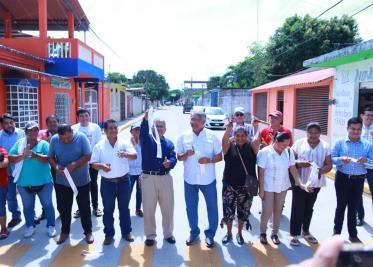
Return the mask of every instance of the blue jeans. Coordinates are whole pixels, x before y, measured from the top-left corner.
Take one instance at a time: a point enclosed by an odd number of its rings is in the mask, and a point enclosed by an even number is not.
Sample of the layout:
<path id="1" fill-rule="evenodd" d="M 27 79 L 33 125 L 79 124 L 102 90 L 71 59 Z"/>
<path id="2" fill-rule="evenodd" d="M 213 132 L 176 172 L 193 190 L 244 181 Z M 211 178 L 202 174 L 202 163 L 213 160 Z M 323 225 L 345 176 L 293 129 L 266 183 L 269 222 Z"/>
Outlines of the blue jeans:
<path id="1" fill-rule="evenodd" d="M 139 179 L 140 175 L 130 175 L 131 187 L 131 196 L 132 194 L 133 188 L 136 181 L 136 210 L 140 210 L 141 208 L 142 197 L 142 193 L 140 184 L 140 180 Z"/>
<path id="2" fill-rule="evenodd" d="M 184 193 L 186 205 L 187 215 L 190 228 L 190 233 L 192 236 L 196 236 L 200 234 L 200 230 L 198 226 L 198 213 L 199 191 L 200 189 L 205 199 L 206 204 L 207 208 L 208 216 L 209 227 L 204 232 L 206 237 L 214 238 L 218 225 L 218 211 L 217 198 L 216 179 L 213 182 L 207 185 L 191 185 L 184 181 Z"/>
<path id="3" fill-rule="evenodd" d="M 131 192 L 130 189 L 131 185 L 129 177 L 118 182 L 113 182 L 102 178 L 101 181 L 101 186 L 100 190 L 102 199 L 103 207 L 103 217 L 104 231 L 105 235 L 113 237 L 115 233 L 114 224 L 114 219 L 113 215 L 115 207 L 115 200 L 117 199 L 118 204 L 120 224 L 121 231 L 122 237 L 128 234 L 132 231 L 131 224 L 129 207 L 130 196 Z"/>
<path id="4" fill-rule="evenodd" d="M 8 190 L 7 197 L 8 209 L 12 214 L 12 219 L 20 219 L 21 217 L 21 213 L 18 204 L 17 199 L 16 184 L 12 181 L 15 179 L 11 176 L 9 176 L 8 179 Z"/>
<path id="5" fill-rule="evenodd" d="M 357 217 L 361 220 L 363 220 L 365 216 L 365 213 L 363 205 L 363 196 L 362 194 L 358 201 L 357 212 Z M 367 180 L 369 187 L 369 188 L 373 195 L 373 169 L 367 169 Z M 372 197 L 372 202 L 373 202 L 373 199 Z"/>
<path id="6" fill-rule="evenodd" d="M 47 226 L 55 226 L 55 213 L 53 205 L 52 198 L 53 183 L 45 184 L 41 191 L 35 193 L 31 193 L 27 192 L 25 188 L 21 186 L 17 186 L 22 200 L 23 206 L 23 211 L 25 218 L 27 227 L 35 226 L 34 222 L 35 214 L 35 197 L 37 194 L 39 198 L 46 215 L 47 222 Z"/>
<path id="7" fill-rule="evenodd" d="M 0 217 L 6 216 L 6 199 L 8 188 L 6 187 L 0 187 Z"/>

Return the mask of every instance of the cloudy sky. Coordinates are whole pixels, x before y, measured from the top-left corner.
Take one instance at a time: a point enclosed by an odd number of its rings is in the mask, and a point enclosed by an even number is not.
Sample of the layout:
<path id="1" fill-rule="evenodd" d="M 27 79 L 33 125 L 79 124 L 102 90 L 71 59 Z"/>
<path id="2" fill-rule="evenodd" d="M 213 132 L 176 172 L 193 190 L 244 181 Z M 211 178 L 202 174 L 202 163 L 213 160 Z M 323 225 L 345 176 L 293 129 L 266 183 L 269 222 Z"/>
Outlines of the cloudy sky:
<path id="1" fill-rule="evenodd" d="M 248 53 L 248 46 L 256 41 L 265 42 L 285 20 L 285 18 L 295 14 L 316 16 L 339 0 L 156 0 L 79 0 L 89 19 L 93 30 L 109 45 L 111 49 L 106 46 L 92 34 L 87 33 L 87 43 L 104 55 L 106 72 L 111 71 L 123 72 L 128 78 L 141 69 L 152 69 L 164 75 L 171 88 L 182 88 L 184 79 L 207 80 L 210 76 L 223 74 L 228 66 L 243 60 Z M 351 15 L 372 3 L 372 0 L 345 0 L 321 18 L 327 18 L 344 14 Z M 373 29 L 371 25 L 373 14 L 373 6 L 354 17 L 359 23 L 360 36 L 365 40 L 373 39 Z M 257 25 L 257 5 L 259 1 L 259 22 Z M 82 38 L 82 34 L 77 35 Z M 257 26 L 259 30 L 257 35 Z"/>

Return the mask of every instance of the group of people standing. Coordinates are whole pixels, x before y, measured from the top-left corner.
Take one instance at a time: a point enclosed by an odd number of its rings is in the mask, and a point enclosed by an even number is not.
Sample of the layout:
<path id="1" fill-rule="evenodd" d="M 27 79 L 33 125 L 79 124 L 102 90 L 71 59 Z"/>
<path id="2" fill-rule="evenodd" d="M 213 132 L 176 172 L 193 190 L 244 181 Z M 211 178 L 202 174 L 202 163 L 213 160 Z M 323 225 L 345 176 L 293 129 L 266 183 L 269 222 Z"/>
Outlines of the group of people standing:
<path id="1" fill-rule="evenodd" d="M 8 228 L 12 228 L 22 221 L 16 198 L 16 186 L 21 196 L 26 222 L 25 238 L 35 233 L 35 195 L 39 197 L 44 211 L 39 219 L 47 218 L 48 236 L 56 236 L 55 223 L 55 212 L 52 200 L 52 192 L 54 187 L 62 227 L 57 243 L 62 244 L 69 236 L 73 201 L 75 197 L 79 209 L 74 213 L 74 217 L 80 217 L 87 244 L 93 242 L 91 215 L 91 203 L 94 216 L 103 217 L 105 238 L 104 245 L 111 244 L 115 235 L 114 216 L 115 202 L 118 202 L 121 237 L 129 242 L 133 241 L 129 207 L 131 193 L 136 182 L 136 215 L 144 218 L 145 245 L 153 246 L 156 239 L 156 208 L 159 202 L 162 218 L 163 237 L 169 244 L 174 244 L 174 201 L 173 178 L 170 172 L 180 160 L 184 166 L 184 195 L 190 232 L 185 244 L 190 246 L 200 242 L 200 229 L 198 225 L 198 213 L 199 191 L 203 194 L 207 206 L 208 227 L 204 231 L 206 247 L 212 248 L 215 243 L 214 239 L 219 223 L 215 163 L 225 160 L 222 189 L 223 213 L 222 225 L 226 225 L 227 231 L 221 243 L 226 244 L 233 240 L 232 226 L 236 215 L 238 220 L 237 243 L 244 244 L 243 226 L 250 227 L 249 217 L 253 198 L 258 195 L 262 202 L 259 235 L 261 244 L 268 244 L 267 235 L 268 220 L 272 217 L 272 231 L 269 239 L 275 244 L 280 244 L 279 234 L 280 220 L 287 192 L 292 189 L 292 200 L 290 224 L 290 245 L 300 246 L 299 236 L 312 243 L 318 243 L 317 238 L 310 233 L 310 227 L 314 205 L 321 187 L 326 186 L 326 174 L 336 165 L 335 189 L 337 198 L 333 234 L 341 234 L 346 206 L 348 210 L 348 229 L 350 242 L 360 242 L 355 226 L 363 224 L 364 213 L 362 198 L 364 179 L 368 176 L 369 186 L 373 185 L 373 172 L 368 168 L 373 162 L 372 132 L 373 124 L 373 108 L 366 108 L 360 118 L 351 118 L 347 124 L 347 139 L 337 141 L 332 148 L 320 138 L 322 130 L 318 122 L 310 122 L 306 127 L 307 136 L 293 143 L 291 131 L 282 126 L 283 115 L 279 110 L 269 114 L 269 126 L 259 131 L 257 119 L 250 124 L 245 123 L 245 109 L 237 107 L 221 141 L 213 131 L 205 128 L 206 114 L 201 111 L 192 111 L 190 115 L 190 129 L 180 135 L 175 146 L 166 136 L 166 121 L 159 118 L 150 121 L 147 111 L 141 122 L 131 125 L 131 140 L 124 140 L 118 137 L 118 123 L 110 118 L 104 122 L 104 137 L 98 125 L 91 123 L 89 111 L 83 109 L 76 111 L 79 123 L 73 126 L 58 123 L 58 118 L 51 116 L 47 118 L 48 129 L 40 131 L 37 122 L 27 122 L 25 132 L 15 127 L 13 118 L 8 114 L 4 114 L 1 119 L 2 130 L 0 134 L 0 210 L 1 240 L 9 235 L 6 223 L 5 200 L 12 215 Z M 101 178 L 100 192 L 103 206 L 103 214 L 98 205 L 98 174 Z"/>

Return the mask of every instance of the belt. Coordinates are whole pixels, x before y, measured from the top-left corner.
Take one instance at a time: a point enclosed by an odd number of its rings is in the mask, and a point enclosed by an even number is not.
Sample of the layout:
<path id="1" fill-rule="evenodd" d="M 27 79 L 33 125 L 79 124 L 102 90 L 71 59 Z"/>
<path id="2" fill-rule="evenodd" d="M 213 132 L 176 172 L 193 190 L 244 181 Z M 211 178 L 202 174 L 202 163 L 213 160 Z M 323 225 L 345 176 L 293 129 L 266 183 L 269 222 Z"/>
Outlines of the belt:
<path id="1" fill-rule="evenodd" d="M 150 175 L 154 175 L 161 176 L 169 174 L 169 171 L 143 171 L 142 173 Z"/>
<path id="2" fill-rule="evenodd" d="M 128 174 L 123 175 L 125 176 L 114 178 L 110 178 L 102 177 L 101 176 L 102 180 L 109 182 L 117 183 L 128 178 L 129 177 Z"/>
<path id="3" fill-rule="evenodd" d="M 366 174 L 354 175 L 350 174 L 346 174 L 342 172 L 339 171 L 339 173 L 340 173 L 345 176 L 346 176 L 350 179 L 364 179 L 366 178 Z"/>

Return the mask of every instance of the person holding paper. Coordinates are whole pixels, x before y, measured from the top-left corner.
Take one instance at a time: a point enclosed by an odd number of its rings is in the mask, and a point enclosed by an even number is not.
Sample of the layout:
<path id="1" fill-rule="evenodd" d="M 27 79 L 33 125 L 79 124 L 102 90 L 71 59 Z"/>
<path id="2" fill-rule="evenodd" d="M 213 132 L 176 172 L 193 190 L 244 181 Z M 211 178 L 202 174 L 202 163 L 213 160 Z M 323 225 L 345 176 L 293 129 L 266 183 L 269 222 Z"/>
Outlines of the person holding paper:
<path id="1" fill-rule="evenodd" d="M 87 138 L 84 134 L 78 132 L 74 133 L 70 125 L 64 124 L 58 125 L 58 135 L 54 135 L 51 140 L 48 156 L 52 166 L 56 171 L 56 182 L 55 186 L 57 202 L 57 208 L 60 214 L 61 220 L 61 233 L 56 244 L 61 244 L 67 240 L 70 233 L 71 216 L 73 201 L 75 196 L 81 215 L 81 223 L 84 231 L 86 243 L 94 243 L 92 232 L 92 228 L 90 204 L 90 184 L 89 167 L 88 163 L 91 157 L 91 150 L 89 142 Z"/>
<path id="2" fill-rule="evenodd" d="M 35 121 L 28 121 L 25 126 L 26 138 L 19 139 L 9 152 L 9 160 L 16 165 L 15 169 L 19 168 L 18 174 L 13 173 L 15 182 L 16 181 L 23 205 L 23 211 L 26 222 L 26 227 L 24 235 L 25 238 L 29 238 L 35 233 L 35 223 L 34 219 L 35 215 L 35 196 L 38 195 L 47 219 L 47 224 L 46 224 L 49 237 L 53 237 L 56 235 L 55 226 L 55 213 L 52 198 L 53 185 L 48 158 L 49 143 L 43 140 L 38 140 L 39 126 Z"/>
<path id="3" fill-rule="evenodd" d="M 14 119 L 12 115 L 8 113 L 4 113 L 0 118 L 0 121 L 2 130 L 0 130 L 0 146 L 4 148 L 9 151 L 17 141 L 26 136 L 23 130 L 16 127 Z M 16 194 L 16 183 L 14 182 L 14 178 L 12 174 L 15 164 L 9 163 L 7 168 L 8 172 L 8 187 L 7 198 L 8 210 L 12 213 L 12 217 L 11 221 L 7 225 L 8 228 L 12 228 L 21 223 L 22 219 L 21 218 L 21 214 L 17 200 Z"/>
<path id="4" fill-rule="evenodd" d="M 122 238 L 129 242 L 133 242 L 131 223 L 129 207 L 131 182 L 129 176 L 129 167 L 128 160 L 135 160 L 137 156 L 136 152 L 131 144 L 124 141 L 118 138 L 118 126 L 116 120 L 109 119 L 104 122 L 104 129 L 106 137 L 98 142 L 93 149 L 91 160 L 92 166 L 98 171 L 101 176 L 101 195 L 104 208 L 103 220 L 105 237 L 104 245 L 109 245 L 113 242 L 113 238 L 115 234 L 113 213 L 115 209 L 115 201 L 117 200 L 118 204 L 121 233 Z"/>
<path id="5" fill-rule="evenodd" d="M 102 137 L 102 133 L 101 129 L 98 124 L 91 122 L 91 116 L 89 110 L 81 108 L 79 108 L 76 113 L 79 123 L 75 124 L 71 126 L 74 132 L 79 132 L 84 134 L 88 138 L 91 150 L 93 150 L 93 147 L 100 141 Z M 97 180 L 98 176 L 98 171 L 91 166 L 93 165 L 89 165 L 89 173 L 91 181 L 90 185 L 91 205 L 92 203 L 93 214 L 97 217 L 102 217 L 102 212 L 99 208 L 98 203 L 98 184 Z M 80 218 L 80 210 L 78 209 L 74 214 L 74 218 Z"/>
<path id="6" fill-rule="evenodd" d="M 326 174 L 331 170 L 333 166 L 331 158 L 331 149 L 328 143 L 320 139 L 321 128 L 318 122 L 310 122 L 306 127 L 307 137 L 296 141 L 292 147 L 296 158 L 297 159 L 296 164 L 302 183 L 309 184 L 314 188 L 314 192 L 307 192 L 298 187 L 294 187 L 292 193 L 292 205 L 290 221 L 290 233 L 291 237 L 290 241 L 290 245 L 295 246 L 299 246 L 300 242 L 298 238 L 301 234 L 301 229 L 303 238 L 309 242 L 314 244 L 318 243 L 317 239 L 311 234 L 309 230 L 313 212 L 313 208 L 317 198 L 320 188 L 326 186 Z M 317 171 L 316 176 L 316 182 L 310 181 L 312 173 L 312 164 L 316 164 Z"/>
<path id="7" fill-rule="evenodd" d="M 164 137 L 166 130 L 166 123 L 163 119 L 156 118 L 152 121 L 148 121 L 148 112 L 146 112 L 140 126 L 140 142 L 142 154 L 142 170 L 141 180 L 144 222 L 144 232 L 146 236 L 145 244 L 148 246 L 154 246 L 156 235 L 156 226 L 155 215 L 157 203 L 159 203 L 162 215 L 163 236 L 168 243 L 174 244 L 176 241 L 173 235 L 174 223 L 174 198 L 173 181 L 169 171 L 174 168 L 177 162 L 173 144 L 172 141 Z M 153 122 L 152 128 L 148 125 Z"/>
<path id="8" fill-rule="evenodd" d="M 366 140 L 372 144 L 373 144 L 373 139 L 372 135 L 373 131 L 373 108 L 369 106 L 364 109 L 364 110 L 360 117 L 361 118 L 363 123 L 362 132 L 361 138 Z M 361 226 L 365 223 L 364 222 L 365 213 L 363 205 L 363 197 L 361 194 L 357 208 L 357 226 Z M 367 168 L 367 181 L 369 186 L 370 192 L 373 192 L 373 169 L 371 168 Z"/>
<path id="9" fill-rule="evenodd" d="M 200 190 L 203 194 L 206 202 L 208 215 L 209 226 L 204 232 L 206 245 L 211 249 L 214 245 L 214 239 L 218 224 L 218 212 L 217 197 L 215 163 L 222 161 L 222 146 L 220 141 L 213 131 L 205 128 L 206 114 L 201 111 L 192 111 L 190 118 L 191 129 L 180 136 L 177 142 L 177 156 L 179 160 L 184 162 L 184 194 L 186 205 L 187 215 L 190 228 L 190 235 L 186 242 L 188 246 L 193 245 L 200 242 L 200 230 L 198 226 L 198 196 Z"/>
<path id="10" fill-rule="evenodd" d="M 364 164 L 366 163 L 373 164 L 373 145 L 365 139 L 361 138 L 362 128 L 362 122 L 359 117 L 354 117 L 348 120 L 347 127 L 348 137 L 345 139 L 338 140 L 333 147 L 332 152 L 332 162 L 336 165 L 337 171 L 335 177 L 335 187 L 337 200 L 337 204 L 334 221 L 334 234 L 341 234 L 346 207 L 348 208 L 347 217 L 347 223 L 349 235 L 349 240 L 352 242 L 361 242 L 357 235 L 358 233 L 356 227 L 356 213 L 358 203 L 363 191 L 364 181 L 366 177 L 367 171 Z"/>

